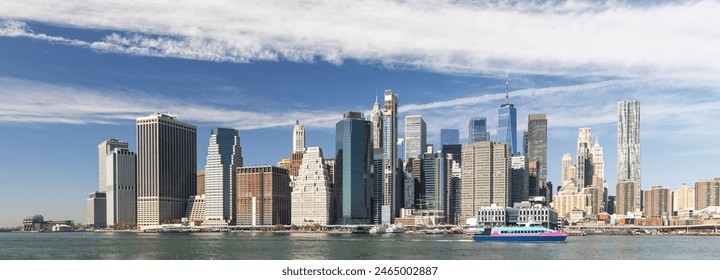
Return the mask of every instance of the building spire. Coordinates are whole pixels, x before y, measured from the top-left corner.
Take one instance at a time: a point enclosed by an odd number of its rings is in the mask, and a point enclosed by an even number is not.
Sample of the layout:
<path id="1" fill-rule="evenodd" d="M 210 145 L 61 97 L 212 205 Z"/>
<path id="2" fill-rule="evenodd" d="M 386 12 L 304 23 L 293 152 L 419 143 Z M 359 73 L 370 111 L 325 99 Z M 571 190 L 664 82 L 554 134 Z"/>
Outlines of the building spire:
<path id="1" fill-rule="evenodd" d="M 506 102 L 504 103 L 509 104 L 509 74 L 510 73 L 506 72 Z"/>

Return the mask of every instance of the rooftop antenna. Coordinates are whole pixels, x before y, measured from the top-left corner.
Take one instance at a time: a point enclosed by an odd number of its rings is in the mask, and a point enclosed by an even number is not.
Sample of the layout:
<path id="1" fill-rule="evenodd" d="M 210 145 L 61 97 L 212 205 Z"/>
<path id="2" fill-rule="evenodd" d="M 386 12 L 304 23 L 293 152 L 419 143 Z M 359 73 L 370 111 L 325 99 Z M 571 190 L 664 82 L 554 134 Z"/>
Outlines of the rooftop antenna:
<path id="1" fill-rule="evenodd" d="M 509 104 L 509 74 L 506 70 L 506 104 Z"/>

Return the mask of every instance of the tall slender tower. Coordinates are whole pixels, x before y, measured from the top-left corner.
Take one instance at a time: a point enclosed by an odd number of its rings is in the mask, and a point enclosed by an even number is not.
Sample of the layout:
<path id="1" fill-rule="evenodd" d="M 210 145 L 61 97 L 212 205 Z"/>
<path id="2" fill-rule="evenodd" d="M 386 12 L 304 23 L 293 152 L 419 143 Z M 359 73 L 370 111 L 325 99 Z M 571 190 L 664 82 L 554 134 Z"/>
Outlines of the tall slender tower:
<path id="1" fill-rule="evenodd" d="M 623 194 L 632 194 L 632 199 L 628 198 L 619 198 L 623 193 L 618 193 L 618 201 L 623 200 L 631 203 L 633 209 L 626 209 L 627 211 L 633 210 L 636 212 L 641 212 L 641 170 L 640 147 L 639 135 L 640 107 L 639 101 L 635 100 L 629 101 L 618 101 L 618 133 L 617 156 L 617 176 L 618 184 L 632 182 L 633 187 L 632 191 L 627 191 Z"/>
<path id="2" fill-rule="evenodd" d="M 336 198 L 336 203 L 335 201 L 337 224 L 368 224 L 371 220 L 372 162 L 373 157 L 372 152 L 371 122 L 364 119 L 363 114 L 359 112 L 346 112 L 343 119 L 336 124 L 336 141 L 335 180 L 336 184 L 333 192 Z"/>
<path id="3" fill-rule="evenodd" d="M 205 168 L 205 217 L 204 224 L 217 226 L 230 225 L 235 224 L 236 206 L 236 171 L 238 167 L 242 167 L 242 159 L 240 142 L 237 129 L 218 128 L 211 132 Z"/>
<path id="4" fill-rule="evenodd" d="M 513 154 L 521 152 L 517 148 L 517 125 L 516 127 L 517 119 L 516 121 L 517 116 L 516 109 L 513 104 L 509 102 L 509 84 L 508 77 L 506 74 L 506 98 L 505 102 L 498 110 L 498 141 L 502 143 L 509 144 L 511 148 Z"/>
<path id="5" fill-rule="evenodd" d="M 415 115 L 411 116 L 405 116 L 405 159 L 407 160 L 411 158 L 420 158 L 421 155 L 425 153 L 425 149 L 427 142 L 426 124 L 421 115 Z"/>
<path id="6" fill-rule="evenodd" d="M 300 125 L 299 120 L 296 120 L 296 123 L 293 130 L 293 153 L 302 152 L 305 150 L 305 130 L 304 126 Z"/>
<path id="7" fill-rule="evenodd" d="M 162 224 L 179 222 L 186 213 L 188 199 L 196 194 L 197 155 L 196 150 L 196 129 L 194 125 L 178 121 L 177 117 L 159 113 L 155 113 L 147 117 L 138 118 L 136 122 L 137 136 L 137 165 L 138 227 L 154 226 Z"/>
<path id="8" fill-rule="evenodd" d="M 117 147 L 108 154 L 106 158 L 106 182 L 105 186 L 106 192 L 107 219 L 106 219 L 108 227 L 114 227 L 117 223 L 136 224 L 137 219 L 136 172 L 136 155 L 125 148 Z"/>
<path id="9" fill-rule="evenodd" d="M 373 149 L 380 149 L 382 152 L 383 146 L 383 142 L 384 118 L 382 110 L 380 108 L 377 98 L 376 99 L 371 112 L 372 131 L 373 143 Z"/>
<path id="10" fill-rule="evenodd" d="M 397 178 L 398 156 L 397 147 L 398 107 L 398 97 L 390 90 L 386 90 L 384 96 L 384 114 L 383 149 L 384 153 L 383 176 L 383 206 L 389 207 L 391 220 L 398 216 L 399 210 L 396 206 L 400 197 L 397 197 Z"/>

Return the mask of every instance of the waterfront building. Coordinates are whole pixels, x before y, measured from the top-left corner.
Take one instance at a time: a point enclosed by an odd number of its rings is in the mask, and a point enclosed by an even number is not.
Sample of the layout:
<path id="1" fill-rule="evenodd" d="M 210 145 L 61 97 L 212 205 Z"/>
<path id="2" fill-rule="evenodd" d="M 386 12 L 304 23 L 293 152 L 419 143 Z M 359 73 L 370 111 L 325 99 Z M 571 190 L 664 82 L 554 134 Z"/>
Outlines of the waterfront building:
<path id="1" fill-rule="evenodd" d="M 461 163 L 457 160 L 452 160 L 450 188 L 448 197 L 449 207 L 449 211 L 447 215 L 448 224 L 459 225 L 465 221 L 460 222 L 461 205 L 461 188 L 462 174 Z"/>
<path id="2" fill-rule="evenodd" d="M 672 191 L 668 188 L 660 186 L 654 186 L 649 190 L 644 190 L 644 202 L 643 213 L 645 217 L 668 217 L 672 215 Z"/>
<path id="3" fill-rule="evenodd" d="M 476 142 L 462 148 L 462 163 L 461 167 L 462 173 L 461 192 L 461 198 L 460 202 L 461 206 L 460 221 L 463 222 L 470 218 L 476 218 L 478 208 L 495 204 L 504 207 L 510 205 L 510 192 L 509 194 L 511 175 L 511 149 L 509 145 L 501 143 L 488 141 Z"/>
<path id="4" fill-rule="evenodd" d="M 86 223 L 90 228 L 98 229 L 107 227 L 106 217 L 107 219 L 106 210 L 106 193 L 101 191 L 96 191 L 91 193 L 90 193 L 87 199 L 87 218 Z"/>
<path id="5" fill-rule="evenodd" d="M 205 168 L 205 203 L 204 220 L 203 225 L 214 226 L 225 226 L 235 224 L 236 204 L 237 200 L 235 191 L 236 189 L 236 172 L 238 167 L 242 167 L 243 161 L 238 129 L 218 128 L 211 131 Z"/>
<path id="6" fill-rule="evenodd" d="M 498 142 L 508 144 L 510 144 L 511 154 L 519 153 L 520 151 L 517 147 L 517 116 L 516 109 L 513 104 L 509 102 L 509 83 L 506 78 L 506 96 L 505 101 L 498 110 L 498 133 L 497 131 Z"/>
<path id="7" fill-rule="evenodd" d="M 445 213 L 449 213 L 448 203 L 447 198 L 451 175 L 450 171 L 451 163 L 446 154 L 442 153 L 425 153 L 420 161 L 421 169 L 420 175 L 421 179 L 420 181 L 423 186 L 419 188 L 422 192 L 418 195 L 418 203 L 416 209 L 425 210 L 432 216 L 436 216 L 441 221 L 445 221 Z"/>
<path id="8" fill-rule="evenodd" d="M 300 125 L 299 120 L 296 120 L 296 123 L 293 129 L 293 148 L 292 153 L 303 152 L 305 149 L 305 130 L 304 126 Z"/>
<path id="9" fill-rule="evenodd" d="M 188 220 L 189 224 L 196 226 L 202 225 L 206 219 L 205 211 L 206 207 L 206 202 L 205 195 L 203 194 L 201 195 L 191 196 L 188 203 L 187 212 L 185 216 Z M 208 225 L 212 225 L 217 226 L 222 224 L 205 224 Z"/>
<path id="10" fill-rule="evenodd" d="M 103 192 L 107 192 L 107 177 L 108 171 L 106 167 L 107 155 L 113 152 L 117 148 L 124 149 L 128 149 L 128 143 L 114 138 L 104 141 L 98 145 L 98 159 L 99 185 L 99 190 Z"/>
<path id="11" fill-rule="evenodd" d="M 457 129 L 441 129 L 440 134 L 440 146 L 442 147 L 443 145 L 450 144 L 460 144 L 459 139 L 459 130 Z"/>
<path id="12" fill-rule="evenodd" d="M 493 227 L 504 226 L 520 226 L 528 224 L 540 224 L 545 227 L 554 228 L 557 226 L 558 216 L 558 212 L 549 207 L 527 201 L 515 203 L 513 207 L 503 207 L 495 204 L 479 208 L 477 212 L 477 226 Z"/>
<path id="13" fill-rule="evenodd" d="M 405 154 L 404 159 L 407 160 L 411 158 L 418 158 L 425 153 L 425 149 L 427 144 L 426 124 L 421 115 L 414 115 L 410 116 L 405 116 Z"/>
<path id="14" fill-rule="evenodd" d="M 638 100 L 631 101 L 622 101 L 618 102 L 618 133 L 617 156 L 617 176 L 618 184 L 623 184 L 624 187 L 632 186 L 634 189 L 626 191 L 622 196 L 630 196 L 627 198 L 622 198 L 618 190 L 618 210 L 640 212 L 642 207 L 640 190 L 641 188 L 641 170 L 639 130 L 640 114 L 640 105 Z M 626 206 L 632 208 L 627 210 Z M 620 205 L 621 201 L 624 205 Z M 623 214 L 626 212 L 618 212 Z"/>
<path id="15" fill-rule="evenodd" d="M 142 227 L 155 226 L 167 223 L 179 223 L 181 219 L 187 212 L 188 199 L 196 194 L 197 189 L 196 182 L 197 176 L 196 127 L 191 124 L 180 122 L 177 117 L 166 114 L 155 113 L 147 117 L 137 118 L 137 187 L 138 207 L 137 214 L 138 226 Z"/>
<path id="16" fill-rule="evenodd" d="M 617 183 L 616 190 L 615 213 L 621 215 L 626 215 L 633 214 L 639 212 L 637 204 L 637 200 L 635 198 L 635 192 L 638 192 L 637 182 L 633 181 L 622 181 Z"/>
<path id="17" fill-rule="evenodd" d="M 267 165 L 265 166 L 257 166 L 241 167 L 237 169 L 237 213 L 236 217 L 237 221 L 237 225 L 250 225 L 254 226 L 267 225 L 274 225 L 278 224 L 289 225 L 291 221 L 291 203 L 290 180 L 287 169 Z"/>
<path id="18" fill-rule="evenodd" d="M 33 215 L 35 216 L 30 216 L 26 217 L 23 221 L 23 227 L 22 231 L 41 231 L 43 228 L 44 221 L 44 217 L 41 215 Z M 90 226 L 90 223 L 86 224 Z"/>
<path id="19" fill-rule="evenodd" d="M 336 132 L 335 187 L 334 191 L 336 204 L 336 224 L 369 224 L 371 220 L 372 162 L 372 123 L 364 119 L 363 114 L 359 112 L 346 112 L 343 119 L 336 124 Z M 391 196 L 386 191 L 386 184 L 383 183 L 383 207 L 387 201 L 386 196 Z M 384 154 L 384 171 L 387 162 Z"/>
<path id="20" fill-rule="evenodd" d="M 720 176 L 714 180 L 705 180 L 699 181 L 695 183 L 695 210 L 704 209 L 711 206 L 720 206 Z"/>
<path id="21" fill-rule="evenodd" d="M 681 211 L 686 210 L 695 210 L 695 189 L 691 188 L 687 185 L 684 182 L 680 187 L 678 191 L 673 191 L 673 212 Z"/>
<path id="22" fill-rule="evenodd" d="M 136 155 L 125 148 L 117 147 L 106 155 L 106 161 L 104 165 L 106 169 L 105 179 L 106 205 L 106 222 L 108 227 L 114 227 L 117 223 L 130 224 L 136 224 L 137 220 L 136 156 Z"/>
<path id="23" fill-rule="evenodd" d="M 605 211 L 605 191 L 603 187 L 592 185 L 588 185 L 583 189 L 582 193 L 587 195 L 587 214 L 596 216 Z"/>
<path id="24" fill-rule="evenodd" d="M 330 188 L 328 171 L 323 157 L 322 150 L 318 147 L 310 147 L 305 152 L 299 172 L 292 188 L 291 199 L 292 216 L 291 221 L 292 225 L 302 226 L 318 224 L 321 225 L 327 225 L 331 223 L 330 216 L 331 203 L 333 196 Z"/>
<path id="25" fill-rule="evenodd" d="M 196 183 L 196 195 L 204 195 L 205 193 L 205 171 L 203 170 L 199 171 L 198 170 L 196 177 L 197 178 Z"/>
<path id="26" fill-rule="evenodd" d="M 585 213 L 591 212 L 588 206 L 588 199 L 589 195 L 585 193 L 579 191 L 574 182 L 570 182 L 561 188 L 558 192 L 553 201 L 553 205 L 556 210 L 558 215 L 569 220 L 572 210 L 579 210 Z"/>
<path id="27" fill-rule="evenodd" d="M 530 114 L 528 117 L 528 127 L 526 135 L 524 138 L 525 145 L 524 146 L 524 153 L 527 162 L 535 162 L 536 170 L 536 179 L 533 185 L 529 185 L 529 196 L 535 196 L 540 195 L 541 192 L 552 193 L 551 191 L 545 190 L 547 187 L 547 149 L 548 145 L 547 130 L 547 119 L 546 114 Z M 552 197 L 546 197 L 546 201 L 551 203 Z"/>
<path id="28" fill-rule="evenodd" d="M 383 183 L 383 205 L 388 207 L 390 211 L 389 215 L 391 220 L 395 217 L 399 216 L 399 211 L 402 201 L 400 194 L 402 190 L 398 185 L 398 178 L 404 179 L 404 177 L 397 177 L 398 169 L 398 150 L 397 146 L 398 138 L 398 96 L 390 90 L 386 90 L 384 95 L 383 130 L 383 145 L 384 157 L 383 172 L 384 176 Z"/>
<path id="29" fill-rule="evenodd" d="M 511 182 L 510 199 L 510 203 L 522 202 L 529 198 L 529 180 L 528 167 L 526 159 L 526 156 L 519 155 L 511 157 Z"/>
<path id="30" fill-rule="evenodd" d="M 487 122 L 486 118 L 481 118 L 472 118 L 469 122 L 469 143 L 479 142 L 484 141 L 489 141 L 490 139 L 489 132 L 487 132 Z"/>

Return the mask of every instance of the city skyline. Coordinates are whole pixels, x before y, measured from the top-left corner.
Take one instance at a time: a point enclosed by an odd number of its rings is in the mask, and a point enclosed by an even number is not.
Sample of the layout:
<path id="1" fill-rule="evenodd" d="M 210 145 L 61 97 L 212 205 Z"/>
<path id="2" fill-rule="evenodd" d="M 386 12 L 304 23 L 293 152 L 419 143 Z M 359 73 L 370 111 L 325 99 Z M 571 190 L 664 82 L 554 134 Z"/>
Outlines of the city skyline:
<path id="1" fill-rule="evenodd" d="M 307 146 L 321 146 L 327 159 L 334 157 L 334 127 L 345 111 L 369 112 L 375 99 L 391 88 L 398 97 L 398 137 L 404 137 L 404 117 L 421 114 L 427 123 L 428 143 L 438 145 L 440 128 L 460 129 L 460 143 L 467 143 L 467 124 L 472 117 L 486 117 L 491 139 L 497 138 L 497 108 L 505 98 L 505 71 L 510 72 L 510 99 L 517 109 L 517 134 L 523 133 L 529 114 L 547 114 L 548 138 L 548 180 L 559 186 L 563 153 L 576 153 L 577 128 L 589 127 L 603 145 L 610 193 L 615 194 L 616 174 L 617 101 L 638 99 L 642 104 L 642 190 L 659 185 L 675 190 L 683 183 L 693 186 L 696 181 L 717 177 L 718 164 L 713 158 L 720 150 L 711 140 L 720 136 L 711 124 L 720 116 L 720 83 L 716 79 L 720 66 L 710 58 L 719 42 L 710 27 L 695 22 L 710 22 L 720 5 L 712 2 L 677 4 L 604 4 L 593 6 L 563 4 L 502 6 L 447 3 L 437 10 L 421 4 L 372 1 L 372 8 L 353 7 L 358 16 L 336 11 L 338 7 L 308 3 L 285 6 L 255 2 L 251 8 L 229 4 L 229 16 L 212 13 L 217 19 L 188 16 L 192 3 L 173 11 L 142 5 L 139 13 L 122 3 L 112 8 L 90 3 L 91 9 L 79 9 L 76 3 L 43 3 L 57 8 L 53 14 L 41 13 L 33 7 L 39 3 L 0 3 L 0 95 L 4 99 L 0 107 L 0 188 L 8 193 L 0 199 L 0 226 L 15 226 L 25 217 L 39 213 L 50 219 L 84 220 L 86 194 L 97 190 L 97 144 L 112 137 L 129 142 L 129 151 L 136 152 L 134 119 L 156 112 L 176 113 L 181 121 L 197 125 L 197 168 L 204 167 L 210 130 L 216 126 L 238 129 L 247 166 L 273 164 L 291 153 L 292 127 L 298 119 L 306 128 Z M 293 28 L 271 19 L 277 14 L 288 15 L 301 10 Z M 498 36 L 509 27 L 507 21 L 522 26 L 513 36 Z M 436 20 L 468 12 L 448 27 Z M 468 19 L 488 20 L 486 25 L 467 24 Z M 245 20 L 242 30 L 225 24 Z M 578 26 L 559 33 L 556 25 Z M 622 30 L 606 22 L 626 22 Z M 394 10 L 393 15 L 373 13 L 378 10 Z M 387 24 L 390 18 L 408 24 Z M 455 32 L 446 32 L 433 26 L 445 26 Z M 416 32 L 415 23 L 427 32 Z"/>

